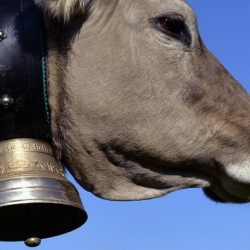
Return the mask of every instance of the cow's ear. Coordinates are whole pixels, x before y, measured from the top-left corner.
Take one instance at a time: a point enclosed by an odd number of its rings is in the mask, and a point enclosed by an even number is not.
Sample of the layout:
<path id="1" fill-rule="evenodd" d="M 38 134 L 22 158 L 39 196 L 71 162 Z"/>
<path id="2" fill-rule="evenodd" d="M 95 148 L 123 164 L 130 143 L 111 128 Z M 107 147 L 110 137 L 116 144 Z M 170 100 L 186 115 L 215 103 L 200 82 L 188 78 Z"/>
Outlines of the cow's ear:
<path id="1" fill-rule="evenodd" d="M 50 16 L 57 17 L 64 20 L 66 22 L 70 21 L 70 19 L 77 15 L 81 14 L 85 14 L 84 13 L 92 0 L 38 0 L 39 4 L 43 10 L 47 12 Z"/>

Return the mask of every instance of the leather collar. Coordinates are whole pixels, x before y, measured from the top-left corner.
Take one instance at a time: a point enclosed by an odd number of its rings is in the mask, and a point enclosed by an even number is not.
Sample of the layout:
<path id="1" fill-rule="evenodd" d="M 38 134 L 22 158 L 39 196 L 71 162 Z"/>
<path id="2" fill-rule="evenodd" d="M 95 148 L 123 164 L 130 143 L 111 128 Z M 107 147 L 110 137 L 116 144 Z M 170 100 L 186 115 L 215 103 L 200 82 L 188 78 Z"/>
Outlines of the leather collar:
<path id="1" fill-rule="evenodd" d="M 45 35 L 42 16 L 34 0 L 0 0 L 0 140 L 4 140 L 16 138 L 32 138 L 46 141 L 50 141 L 49 110 L 47 100 L 47 95 L 46 64 L 45 60 L 46 54 L 45 43 Z"/>

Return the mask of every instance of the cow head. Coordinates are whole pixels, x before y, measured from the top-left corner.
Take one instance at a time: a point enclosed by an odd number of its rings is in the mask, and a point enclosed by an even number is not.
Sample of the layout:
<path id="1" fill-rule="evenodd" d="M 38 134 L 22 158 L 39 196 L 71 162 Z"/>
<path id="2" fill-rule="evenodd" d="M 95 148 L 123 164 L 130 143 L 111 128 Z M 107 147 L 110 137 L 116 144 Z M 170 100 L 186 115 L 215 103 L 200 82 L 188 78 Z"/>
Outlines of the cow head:
<path id="1" fill-rule="evenodd" d="M 206 48 L 199 35 L 195 14 L 184 0 L 44 0 L 40 2 L 46 14 L 50 92 L 50 101 L 52 113 L 52 130 L 58 158 L 64 160 L 68 169 L 82 187 L 100 197 L 115 200 L 136 200 L 158 197 L 175 190 L 192 187 L 202 187 L 209 198 L 215 201 L 241 203 L 248 202 L 250 198 L 250 113 L 249 96 Z"/>

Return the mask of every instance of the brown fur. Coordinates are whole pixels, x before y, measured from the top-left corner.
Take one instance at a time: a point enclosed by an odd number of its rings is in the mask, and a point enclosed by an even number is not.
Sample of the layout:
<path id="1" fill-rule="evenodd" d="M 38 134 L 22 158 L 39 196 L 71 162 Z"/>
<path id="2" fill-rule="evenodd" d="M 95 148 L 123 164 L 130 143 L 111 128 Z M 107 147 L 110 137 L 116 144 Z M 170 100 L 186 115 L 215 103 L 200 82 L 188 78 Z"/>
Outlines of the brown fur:
<path id="1" fill-rule="evenodd" d="M 106 199 L 123 200 L 131 200 L 152 198 L 163 195 L 175 190 L 191 187 L 203 187 L 211 198 L 218 201 L 240 203 L 249 201 L 250 192 L 249 143 L 250 111 L 248 95 L 206 48 L 199 37 L 195 15 L 189 6 L 182 0 L 62 0 L 39 0 L 47 16 L 48 52 L 50 95 L 50 101 L 53 121 L 52 128 L 58 158 L 65 160 L 68 169 L 81 186 L 98 196 Z M 190 46 L 170 36 L 163 35 L 151 25 L 151 20 L 165 13 L 174 12 L 182 16 L 191 36 Z"/>

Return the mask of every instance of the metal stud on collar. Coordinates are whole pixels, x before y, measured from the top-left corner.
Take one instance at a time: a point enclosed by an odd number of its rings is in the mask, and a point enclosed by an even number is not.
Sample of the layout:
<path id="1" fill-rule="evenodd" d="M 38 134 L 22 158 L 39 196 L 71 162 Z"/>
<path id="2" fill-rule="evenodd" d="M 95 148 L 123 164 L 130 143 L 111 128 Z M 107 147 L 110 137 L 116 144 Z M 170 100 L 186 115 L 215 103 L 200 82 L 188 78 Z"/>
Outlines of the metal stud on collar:
<path id="1" fill-rule="evenodd" d="M 6 38 L 7 36 L 5 32 L 4 31 L 0 31 L 0 42 Z"/>
<path id="2" fill-rule="evenodd" d="M 8 107 L 12 104 L 13 104 L 14 100 L 13 98 L 6 94 L 4 95 L 0 98 L 0 104 L 7 108 Z"/>

